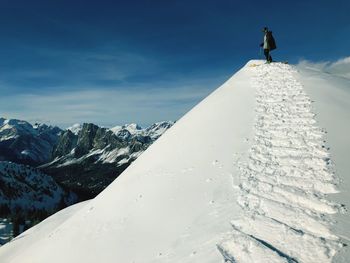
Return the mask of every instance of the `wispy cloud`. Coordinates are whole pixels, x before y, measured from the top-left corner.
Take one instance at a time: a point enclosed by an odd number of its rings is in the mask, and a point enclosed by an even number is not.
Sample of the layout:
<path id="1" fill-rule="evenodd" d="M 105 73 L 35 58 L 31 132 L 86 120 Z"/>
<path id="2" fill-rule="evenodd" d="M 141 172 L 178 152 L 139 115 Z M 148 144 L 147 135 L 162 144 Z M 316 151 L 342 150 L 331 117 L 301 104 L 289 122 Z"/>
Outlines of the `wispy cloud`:
<path id="1" fill-rule="evenodd" d="M 202 83 L 182 84 L 184 85 L 176 87 L 153 87 L 131 88 L 105 89 L 97 87 L 92 87 L 75 91 L 69 91 L 47 94 L 29 94 L 11 95 L 0 98 L 0 111 L 2 116 L 9 118 L 15 118 L 24 119 L 33 122 L 38 121 L 66 127 L 75 123 L 91 122 L 106 126 L 111 126 L 131 122 L 138 122 L 142 125 L 147 125 L 156 121 L 165 120 L 176 120 L 179 118 L 213 90 L 213 86 Z"/>
<path id="2" fill-rule="evenodd" d="M 132 122 L 136 122 L 145 125 L 162 120 L 176 120 L 184 114 L 225 80 L 227 74 L 214 70 L 208 72 L 180 67 L 178 60 L 172 60 L 163 58 L 150 53 L 141 53 L 126 49 L 114 42 L 115 45 L 100 46 L 95 49 L 79 50 L 37 47 L 21 47 L 27 50 L 28 58 L 27 64 L 19 64 L 10 68 L 3 67 L 0 76 L 0 116 L 22 119 L 33 122 L 38 121 L 66 127 L 78 122 L 91 122 L 107 126 Z M 180 65 L 188 65 L 180 59 Z M 190 57 L 186 58 L 191 61 Z"/>
<path id="3" fill-rule="evenodd" d="M 303 60 L 299 62 L 299 66 L 308 68 L 329 73 L 350 79 L 350 57 L 345 57 L 336 61 L 332 61 L 314 62 L 306 60 Z"/>

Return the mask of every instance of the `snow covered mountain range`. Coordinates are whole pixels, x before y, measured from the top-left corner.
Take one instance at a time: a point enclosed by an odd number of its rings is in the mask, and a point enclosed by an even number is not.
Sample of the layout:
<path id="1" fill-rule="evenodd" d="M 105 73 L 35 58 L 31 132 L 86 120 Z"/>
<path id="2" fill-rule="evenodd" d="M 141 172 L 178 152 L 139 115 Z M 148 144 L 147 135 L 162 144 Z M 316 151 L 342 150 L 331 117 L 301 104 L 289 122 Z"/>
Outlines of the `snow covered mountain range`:
<path id="1" fill-rule="evenodd" d="M 170 120 L 153 124 L 147 128 L 143 128 L 136 124 L 128 124 L 111 128 L 103 128 L 91 123 L 76 124 L 66 130 L 42 124 L 33 125 L 25 121 L 21 120 L 0 118 L 0 160 L 12 161 L 21 164 L 28 164 L 35 167 L 37 166 L 46 173 L 54 177 L 56 181 L 73 190 L 77 191 L 83 199 L 91 198 L 100 192 L 108 185 L 150 145 L 157 139 L 169 128 L 174 124 Z"/>
<path id="2" fill-rule="evenodd" d="M 33 165 L 41 164 L 50 160 L 52 151 L 58 140 L 61 129 L 43 124 L 39 124 L 33 125 L 25 121 L 21 120 L 0 118 L 0 160 L 4 160 Z"/>
<path id="3" fill-rule="evenodd" d="M 16 217 L 23 221 L 42 221 L 46 216 L 78 201 L 94 197 L 107 186 L 151 144 L 171 126 L 173 122 L 164 122 L 156 123 L 147 128 L 142 128 L 136 124 L 130 124 L 109 129 L 92 124 L 75 125 L 65 130 L 43 124 L 32 125 L 26 121 L 0 118 L 0 216 L 11 225 Z M 6 237 L 0 244 L 6 243 L 13 235 L 13 231 L 3 232 Z"/>
<path id="4" fill-rule="evenodd" d="M 68 129 L 62 133 L 56 146 L 53 152 L 53 160 L 45 165 L 39 166 L 42 170 L 51 175 L 60 183 L 68 188 L 73 190 L 79 194 L 81 198 L 85 199 L 94 197 L 106 187 L 120 174 L 143 152 L 169 128 L 173 125 L 173 122 L 168 121 L 156 123 L 144 129 L 136 124 L 131 124 L 122 126 L 118 126 L 110 129 L 91 124 L 76 125 L 72 128 Z"/>
<path id="5" fill-rule="evenodd" d="M 350 205 L 350 165 L 348 152 L 350 147 L 350 124 L 348 120 L 350 113 L 350 80 L 308 68 L 297 67 L 280 63 L 265 64 L 261 61 L 250 61 L 241 70 L 184 116 L 154 143 L 111 184 L 93 200 L 80 203 L 63 210 L 27 231 L 11 242 L 0 248 L 0 261 L 5 263 L 88 262 L 180 263 L 246 262 L 301 262 L 306 263 L 329 262 L 346 263 L 350 257 L 350 217 L 346 210 Z"/>

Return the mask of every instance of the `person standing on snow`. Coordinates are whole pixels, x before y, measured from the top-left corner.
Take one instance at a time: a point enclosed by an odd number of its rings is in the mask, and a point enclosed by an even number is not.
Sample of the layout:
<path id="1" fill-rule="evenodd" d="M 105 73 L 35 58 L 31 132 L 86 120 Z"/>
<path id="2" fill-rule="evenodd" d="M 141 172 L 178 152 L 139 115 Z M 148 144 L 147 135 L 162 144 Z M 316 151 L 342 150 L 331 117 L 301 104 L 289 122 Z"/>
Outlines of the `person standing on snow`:
<path id="1" fill-rule="evenodd" d="M 271 63 L 272 62 L 272 58 L 270 54 L 271 51 L 275 49 L 276 49 L 276 44 L 271 31 L 269 31 L 267 27 L 264 27 L 263 30 L 264 34 L 264 38 L 263 43 L 260 44 L 261 48 L 262 46 L 264 50 L 264 54 L 266 58 L 267 63 Z"/>

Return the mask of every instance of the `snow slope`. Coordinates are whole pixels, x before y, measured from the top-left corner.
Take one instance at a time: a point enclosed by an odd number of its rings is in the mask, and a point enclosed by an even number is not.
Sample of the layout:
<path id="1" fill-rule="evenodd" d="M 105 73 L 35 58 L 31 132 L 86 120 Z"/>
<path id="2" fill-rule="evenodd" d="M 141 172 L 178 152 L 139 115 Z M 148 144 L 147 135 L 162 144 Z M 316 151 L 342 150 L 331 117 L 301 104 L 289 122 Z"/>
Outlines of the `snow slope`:
<path id="1" fill-rule="evenodd" d="M 55 215 L 48 218 L 41 222 L 41 223 L 34 226 L 25 232 L 11 240 L 12 244 L 16 244 L 16 249 L 21 250 L 36 240 L 38 236 L 47 234 L 52 231 L 68 218 L 80 209 L 86 205 L 90 201 L 86 201 L 79 203 L 71 206 L 56 213 Z M 7 245 L 6 248 L 2 250 L 2 257 L 9 261 L 17 255 L 10 249 L 6 249 Z M 0 220 L 0 238 L 6 238 L 6 236 L 1 234 L 1 227 L 11 227 L 12 229 L 12 224 L 10 224 L 4 220 Z M 4 233 L 4 234 L 8 234 L 9 230 Z M 28 262 L 28 259 L 27 259 L 22 262 Z"/>
<path id="2" fill-rule="evenodd" d="M 253 247 L 258 247 L 261 251 L 260 256 L 255 254 L 256 259 L 261 258 L 266 254 L 275 254 L 274 259 L 266 259 L 266 262 L 314 262 L 317 254 L 317 262 L 330 262 L 337 251 L 343 247 L 343 243 L 331 230 L 332 218 L 329 216 L 343 211 L 343 207 L 327 200 L 326 195 L 337 193 L 336 179 L 331 162 L 331 157 L 325 146 L 323 139 L 324 131 L 318 127 L 311 106 L 312 102 L 305 92 L 301 84 L 294 75 L 296 72 L 289 65 L 258 65 L 255 70 L 256 74 L 251 83 L 256 89 L 256 96 L 257 104 L 256 111 L 255 136 L 250 150 L 248 162 L 241 165 L 240 195 L 238 201 L 244 212 L 244 216 L 231 222 L 234 230 L 231 237 L 218 247 L 229 261 L 238 258 L 237 262 L 250 262 L 252 253 L 241 252 L 251 249 L 257 252 Z M 240 251 L 235 250 L 240 247 Z"/>
<path id="3" fill-rule="evenodd" d="M 350 161 L 349 157 L 350 141 L 350 79 L 340 77 L 303 66 L 298 68 L 299 73 L 296 77 L 303 85 L 306 91 L 314 102 L 313 105 L 314 110 L 317 114 L 316 119 L 320 126 L 326 128 L 325 138 L 328 150 L 335 165 L 336 174 L 340 182 L 338 187 L 339 193 L 329 196 L 329 199 L 335 202 L 344 204 L 348 210 L 350 206 Z M 340 262 L 344 263 L 349 262 L 350 254 L 350 212 L 345 213 L 338 213 L 333 217 L 336 222 L 332 227 L 335 234 L 343 239 L 348 246 L 342 249 L 334 258 L 334 262 Z"/>
<path id="4" fill-rule="evenodd" d="M 320 95 L 320 104 L 338 113 L 338 121 L 319 120 L 312 107 L 313 94 L 319 95 L 317 82 L 323 75 L 311 77 L 311 73 L 303 69 L 298 72 L 291 66 L 279 64 L 264 65 L 261 61 L 252 61 L 188 113 L 151 146 L 103 192 L 94 199 L 71 212 L 55 215 L 36 227 L 46 231 L 35 231 L 31 229 L 0 249 L 1 262 L 124 262 L 144 263 L 151 262 L 222 262 L 223 258 L 232 262 L 330 262 L 336 251 L 340 250 L 336 257 L 338 262 L 345 262 L 349 251 L 341 246 L 349 240 L 349 217 L 340 204 L 348 202 L 349 181 L 348 177 L 349 165 L 344 155 L 349 147 L 349 141 L 337 127 L 330 128 L 329 125 L 343 123 L 339 127 L 348 129 L 346 116 L 349 112 L 350 90 L 337 91 L 334 96 L 344 95 L 342 106 Z M 331 79 L 323 90 L 332 94 L 333 85 L 346 85 Z M 323 141 L 325 129 L 332 131 L 327 134 L 331 148 L 329 152 Z M 341 192 L 337 194 L 336 176 L 344 182 L 340 187 Z"/>

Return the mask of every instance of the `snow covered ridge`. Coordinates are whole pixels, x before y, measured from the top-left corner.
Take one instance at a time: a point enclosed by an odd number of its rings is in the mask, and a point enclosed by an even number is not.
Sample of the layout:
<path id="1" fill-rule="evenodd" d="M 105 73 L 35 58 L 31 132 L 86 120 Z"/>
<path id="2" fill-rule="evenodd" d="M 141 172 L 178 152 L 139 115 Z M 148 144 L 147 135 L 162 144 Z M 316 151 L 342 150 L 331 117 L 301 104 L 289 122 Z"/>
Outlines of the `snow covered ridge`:
<path id="1" fill-rule="evenodd" d="M 75 124 L 67 128 L 67 130 L 70 130 L 73 134 L 78 135 L 82 128 L 82 125 L 78 123 Z"/>
<path id="2" fill-rule="evenodd" d="M 171 127 L 174 123 L 173 121 L 163 121 L 161 122 L 157 122 L 153 124 L 148 127 L 144 128 L 139 125 L 135 123 L 127 124 L 120 126 L 116 126 L 110 129 L 113 133 L 117 135 L 117 137 L 124 139 L 129 140 L 134 136 L 140 136 L 149 137 L 154 141 L 160 137 L 165 131 Z"/>
<path id="3" fill-rule="evenodd" d="M 38 263 L 117 262 L 152 263 L 204 263 L 223 262 L 223 257 L 228 262 L 311 262 L 324 262 L 347 263 L 350 256 L 348 247 L 341 248 L 343 243 L 350 243 L 350 213 L 341 213 L 343 203 L 350 207 L 349 191 L 350 187 L 348 152 L 350 148 L 350 126 L 348 119 L 350 108 L 350 96 L 349 83 L 336 77 L 308 70 L 296 71 L 294 67 L 280 64 L 263 65 L 261 61 L 251 61 L 243 68 L 183 117 L 155 142 L 111 184 L 93 200 L 61 211 L 24 233 L 20 237 L 0 248 L 0 261 L 6 263 L 34 262 Z"/>
<path id="4" fill-rule="evenodd" d="M 146 128 L 142 128 L 136 124 L 128 124 L 111 128 L 103 128 L 91 123 L 85 123 L 82 125 L 75 125 L 63 132 L 60 137 L 58 142 L 53 151 L 52 161 L 39 167 L 45 171 L 45 172 L 53 176 L 57 182 L 61 183 L 69 188 L 79 192 L 84 195 L 83 199 L 94 197 L 106 187 L 168 129 L 175 123 L 169 121 L 165 121 L 156 123 Z"/>
<path id="5" fill-rule="evenodd" d="M 150 145 L 156 140 L 169 128 L 175 123 L 171 121 L 166 121 L 155 123 L 145 129 L 136 124 L 127 124 L 122 126 L 118 126 L 110 129 L 97 126 L 91 123 L 76 124 L 64 131 L 56 127 L 48 126 L 44 124 L 37 124 L 33 125 L 25 121 L 21 120 L 0 118 L 0 160 L 5 160 L 23 164 L 28 164 L 36 167 L 39 165 L 44 172 L 54 177 L 56 181 L 74 189 L 79 191 L 82 190 L 83 199 L 94 197 L 108 185 Z"/>
<path id="6" fill-rule="evenodd" d="M 331 262 L 336 252 L 344 246 L 339 237 L 331 232 L 332 215 L 345 211 L 343 206 L 327 200 L 327 194 L 339 193 L 336 186 L 338 181 L 334 173 L 331 157 L 324 144 L 324 131 L 318 127 L 311 109 L 311 101 L 294 75 L 297 73 L 294 68 L 288 65 L 275 64 L 267 65 L 258 64 L 251 67 L 255 75 L 251 81 L 256 90 L 256 119 L 254 127 L 255 133 L 247 162 L 240 165 L 241 174 L 239 186 L 240 190 L 238 201 L 244 212 L 241 218 L 231 221 L 233 229 L 232 236 L 217 246 L 225 258 L 229 262 L 302 262 L 306 263 L 321 262 Z"/>
<path id="7" fill-rule="evenodd" d="M 137 157 L 146 147 L 143 145 L 149 145 L 159 138 L 162 134 L 175 123 L 171 121 L 165 121 L 161 122 L 155 123 L 145 129 L 136 124 L 128 124 L 111 128 L 103 128 L 93 124 L 88 124 L 86 123 L 82 125 L 76 124 L 69 128 L 63 133 L 53 154 L 53 158 L 55 158 L 51 164 L 55 164 L 59 163 L 59 166 L 65 166 L 74 163 L 78 163 L 87 158 L 94 156 L 95 162 L 110 163 L 117 163 L 121 164 L 127 162 L 134 157 Z M 63 156 L 64 162 L 61 161 Z"/>
<path id="8" fill-rule="evenodd" d="M 144 136 L 148 136 L 153 140 L 155 140 L 161 136 L 165 131 L 171 127 L 174 123 L 173 121 L 163 121 L 161 122 L 157 122 L 153 124 L 148 127 L 144 128 L 139 125 L 135 123 L 126 124 L 121 126 L 117 126 L 107 129 L 111 131 L 118 137 L 125 140 L 129 140 L 132 138 L 131 137 L 139 135 Z M 76 135 L 78 135 L 81 130 L 82 130 L 83 126 L 83 125 L 77 123 L 66 129 L 69 130 Z"/>
<path id="9" fill-rule="evenodd" d="M 51 162 L 55 149 L 65 131 L 57 127 L 37 123 L 33 125 L 26 121 L 21 120 L 0 118 L 0 159 L 12 161 L 19 163 L 34 165 L 42 164 L 46 162 Z M 160 137 L 167 129 L 173 125 L 173 122 L 169 121 L 164 121 L 153 124 L 149 127 L 143 128 L 136 124 L 128 124 L 121 126 L 117 126 L 108 130 L 115 134 L 120 139 L 125 141 L 140 140 L 149 138 L 149 141 L 154 141 Z M 85 125 L 75 124 L 68 128 L 74 135 L 78 136 Z M 111 162 L 111 156 L 107 156 L 106 162 Z"/>
<path id="10" fill-rule="evenodd" d="M 43 124 L 38 124 L 32 125 L 25 121 L 21 120 L 0 118 L 0 160 L 7 160 L 22 163 L 36 165 L 48 161 L 51 157 L 52 151 L 58 140 L 61 129 Z"/>
<path id="11" fill-rule="evenodd" d="M 0 118 L 0 133 L 1 137 L 0 140 L 3 141 L 13 138 L 15 138 L 20 135 L 18 133 L 26 134 L 30 134 L 37 135 L 37 131 L 27 122 L 18 120 L 10 119 Z"/>

